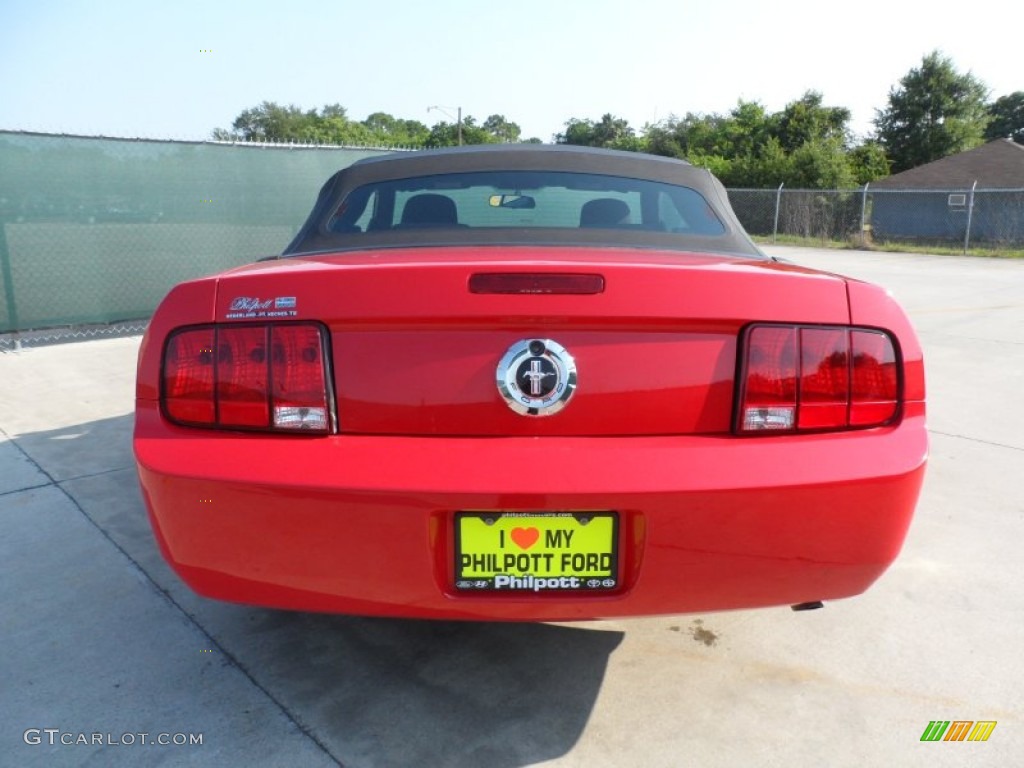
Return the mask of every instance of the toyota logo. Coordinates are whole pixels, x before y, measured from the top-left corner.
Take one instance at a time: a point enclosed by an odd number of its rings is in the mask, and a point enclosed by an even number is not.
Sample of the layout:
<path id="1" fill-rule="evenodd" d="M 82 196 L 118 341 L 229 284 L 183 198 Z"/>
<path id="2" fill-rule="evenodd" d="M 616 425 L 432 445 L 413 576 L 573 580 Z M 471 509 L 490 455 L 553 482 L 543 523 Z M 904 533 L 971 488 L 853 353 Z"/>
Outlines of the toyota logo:
<path id="1" fill-rule="evenodd" d="M 553 415 L 565 407 L 575 390 L 577 382 L 577 375 L 575 361 L 562 346 L 549 339 L 530 339 L 517 342 L 503 356 L 497 367 L 497 388 L 511 409 L 523 415 L 536 416 Z"/>

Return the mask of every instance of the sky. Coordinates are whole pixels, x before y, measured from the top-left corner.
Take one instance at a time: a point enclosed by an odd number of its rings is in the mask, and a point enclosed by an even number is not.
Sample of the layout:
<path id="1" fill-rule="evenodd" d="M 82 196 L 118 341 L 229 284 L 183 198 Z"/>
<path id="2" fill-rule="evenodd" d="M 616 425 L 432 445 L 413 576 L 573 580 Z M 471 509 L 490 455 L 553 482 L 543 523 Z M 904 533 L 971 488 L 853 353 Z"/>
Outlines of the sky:
<path id="1" fill-rule="evenodd" d="M 385 2 L 254 0 L 0 0 L 0 129 L 145 138 L 203 140 L 216 128 L 228 128 L 239 113 L 266 100 L 311 109 L 338 102 L 358 121 L 377 111 L 427 123 L 452 122 L 458 107 L 481 122 L 494 113 L 520 124 L 524 136 L 550 141 L 570 118 L 598 120 L 605 112 L 627 119 L 634 128 L 688 113 L 728 113 L 742 98 L 776 112 L 811 89 L 823 93 L 825 104 L 851 109 L 853 131 L 862 137 L 871 131 L 876 110 L 885 107 L 890 89 L 935 48 L 990 87 L 992 99 L 1024 88 L 1024 69 L 1019 62 L 1021 22 L 1007 0 L 975 0 L 971 2 L 871 0 L 843 3 L 768 0 L 517 0 L 508 3 L 483 0 L 392 0 Z"/>

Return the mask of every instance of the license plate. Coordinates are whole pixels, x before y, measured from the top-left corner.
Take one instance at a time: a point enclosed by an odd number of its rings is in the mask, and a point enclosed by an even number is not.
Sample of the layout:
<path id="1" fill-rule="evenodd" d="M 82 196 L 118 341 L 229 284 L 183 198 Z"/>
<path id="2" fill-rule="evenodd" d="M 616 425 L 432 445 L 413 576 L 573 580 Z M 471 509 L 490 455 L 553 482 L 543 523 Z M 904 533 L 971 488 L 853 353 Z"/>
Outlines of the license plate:
<path id="1" fill-rule="evenodd" d="M 455 585 L 458 590 L 486 590 L 530 593 L 611 590 L 618 586 L 617 552 L 618 548 L 617 515 L 612 512 L 459 512 L 455 518 Z"/>

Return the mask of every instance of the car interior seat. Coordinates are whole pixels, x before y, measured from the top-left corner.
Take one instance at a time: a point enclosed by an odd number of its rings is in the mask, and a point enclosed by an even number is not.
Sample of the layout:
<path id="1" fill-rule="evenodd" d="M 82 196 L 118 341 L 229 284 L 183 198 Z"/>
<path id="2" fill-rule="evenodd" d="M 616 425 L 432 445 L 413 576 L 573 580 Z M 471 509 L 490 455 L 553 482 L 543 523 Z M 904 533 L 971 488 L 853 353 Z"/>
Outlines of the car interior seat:
<path id="1" fill-rule="evenodd" d="M 404 205 L 400 224 L 405 227 L 458 226 L 458 219 L 456 203 L 450 198 L 439 194 L 426 193 L 413 196 Z"/>
<path id="2" fill-rule="evenodd" d="M 580 228 L 613 228 L 628 223 L 630 212 L 628 205 L 622 200 L 611 198 L 600 198 L 586 202 L 581 208 L 580 223 Z"/>

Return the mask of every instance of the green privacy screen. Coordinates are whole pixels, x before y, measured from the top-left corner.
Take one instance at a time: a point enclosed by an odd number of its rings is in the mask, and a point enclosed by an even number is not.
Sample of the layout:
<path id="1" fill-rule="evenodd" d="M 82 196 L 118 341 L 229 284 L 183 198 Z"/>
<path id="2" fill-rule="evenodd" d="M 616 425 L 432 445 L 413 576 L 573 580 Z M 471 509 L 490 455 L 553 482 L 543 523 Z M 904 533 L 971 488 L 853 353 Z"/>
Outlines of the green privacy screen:
<path id="1" fill-rule="evenodd" d="M 0 332 L 146 319 L 169 289 L 182 280 L 212 273 L 281 251 L 297 231 L 312 206 L 321 185 L 334 171 L 385 150 L 268 146 L 73 137 L 0 131 Z"/>

